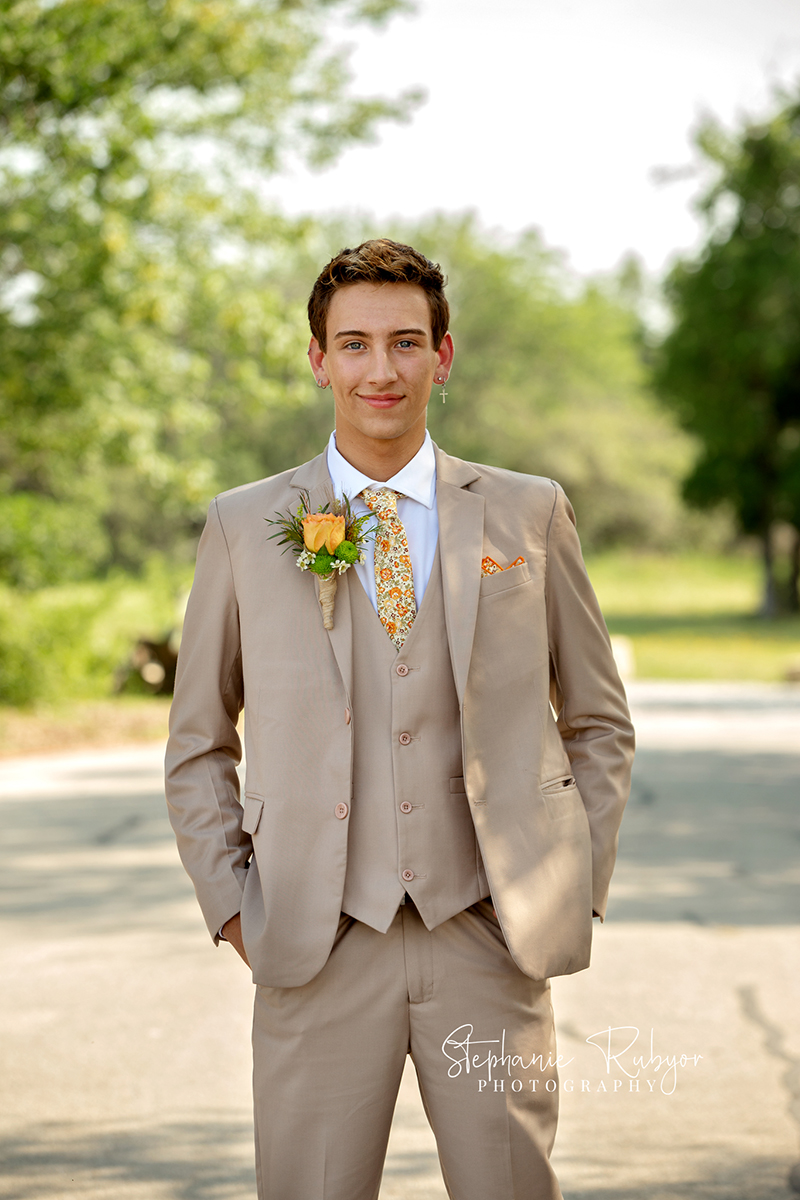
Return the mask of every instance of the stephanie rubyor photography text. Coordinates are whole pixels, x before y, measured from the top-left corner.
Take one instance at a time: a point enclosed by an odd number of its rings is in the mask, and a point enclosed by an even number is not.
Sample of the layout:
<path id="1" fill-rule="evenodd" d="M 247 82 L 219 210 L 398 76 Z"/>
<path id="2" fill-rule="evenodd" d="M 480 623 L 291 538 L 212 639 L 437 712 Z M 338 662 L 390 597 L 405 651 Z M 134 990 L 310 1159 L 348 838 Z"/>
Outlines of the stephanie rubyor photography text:
<path id="1" fill-rule="evenodd" d="M 655 1047 L 655 1030 L 649 1029 L 649 1042 L 642 1048 L 639 1028 L 634 1026 L 609 1027 L 586 1038 L 586 1043 L 598 1050 L 602 1058 L 605 1078 L 596 1074 L 591 1078 L 575 1077 L 576 1068 L 593 1066 L 574 1056 L 531 1054 L 527 1061 L 523 1054 L 506 1052 L 506 1029 L 496 1038 L 477 1037 L 473 1024 L 465 1023 L 452 1031 L 442 1044 L 442 1053 L 450 1063 L 446 1073 L 453 1079 L 465 1076 L 474 1076 L 479 1093 L 486 1090 L 503 1091 L 508 1086 L 513 1093 L 528 1088 L 532 1091 L 598 1092 L 615 1093 L 621 1090 L 646 1093 L 658 1089 L 663 1095 L 675 1094 L 680 1070 L 699 1065 L 703 1055 L 696 1053 L 657 1053 Z M 572 1073 L 566 1074 L 566 1068 L 572 1065 Z"/>

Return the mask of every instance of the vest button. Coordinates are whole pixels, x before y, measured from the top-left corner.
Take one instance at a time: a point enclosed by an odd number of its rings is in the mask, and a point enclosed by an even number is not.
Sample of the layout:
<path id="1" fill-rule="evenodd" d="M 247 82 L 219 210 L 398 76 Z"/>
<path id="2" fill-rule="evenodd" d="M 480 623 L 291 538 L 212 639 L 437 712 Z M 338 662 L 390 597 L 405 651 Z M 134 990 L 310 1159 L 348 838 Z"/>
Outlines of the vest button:
<path id="1" fill-rule="evenodd" d="M 400 810 L 404 813 L 409 813 L 412 811 L 413 807 L 411 803 L 407 801 L 405 801 L 400 804 Z"/>
<path id="2" fill-rule="evenodd" d="M 404 677 L 408 675 L 409 671 L 409 668 L 406 664 L 402 663 L 396 666 L 396 672 L 398 676 Z"/>
<path id="3" fill-rule="evenodd" d="M 337 818 L 340 819 L 344 819 L 348 815 L 349 809 L 347 804 L 343 803 L 340 803 L 336 805 L 334 812 Z"/>
<path id="4" fill-rule="evenodd" d="M 405 746 L 410 744 L 412 740 L 411 735 L 406 732 L 404 732 L 399 735 L 399 740 L 400 744 Z"/>
<path id="5" fill-rule="evenodd" d="M 408 869 L 407 869 L 402 872 L 402 878 L 405 882 L 409 882 L 413 880 L 414 876 L 414 872 Z"/>

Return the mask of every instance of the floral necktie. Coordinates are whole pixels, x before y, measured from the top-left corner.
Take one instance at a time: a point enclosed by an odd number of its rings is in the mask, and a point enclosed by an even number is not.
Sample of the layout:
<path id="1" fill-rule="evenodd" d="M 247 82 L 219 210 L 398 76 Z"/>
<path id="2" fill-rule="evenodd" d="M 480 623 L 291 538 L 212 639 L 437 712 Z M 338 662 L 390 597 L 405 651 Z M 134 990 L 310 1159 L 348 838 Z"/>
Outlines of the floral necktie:
<path id="1" fill-rule="evenodd" d="M 399 649 L 403 646 L 416 615 L 416 606 L 412 568 L 406 532 L 397 512 L 397 503 L 401 495 L 388 487 L 362 491 L 364 501 L 380 522 L 375 537 L 374 565 L 378 610 L 378 614 L 390 638 Z"/>

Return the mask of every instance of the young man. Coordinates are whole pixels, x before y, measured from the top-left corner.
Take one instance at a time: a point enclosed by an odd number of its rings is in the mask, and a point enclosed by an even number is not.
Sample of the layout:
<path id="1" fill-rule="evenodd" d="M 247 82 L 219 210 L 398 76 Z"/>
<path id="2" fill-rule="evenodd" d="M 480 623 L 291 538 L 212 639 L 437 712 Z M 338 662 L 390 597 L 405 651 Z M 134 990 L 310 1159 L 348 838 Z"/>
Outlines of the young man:
<path id="1" fill-rule="evenodd" d="M 316 280 L 310 301 L 310 363 L 319 387 L 332 387 L 337 425 L 326 450 L 304 466 L 219 496 L 211 505 L 183 633 L 167 757 L 167 795 L 173 826 L 212 936 L 227 939 L 252 968 L 256 991 L 253 1037 L 257 1164 L 261 1200 L 375 1200 L 405 1055 L 414 1061 L 449 1195 L 458 1200 L 551 1200 L 561 1195 L 549 1161 L 557 1117 L 556 1055 L 548 977 L 589 966 L 592 915 L 603 916 L 633 755 L 632 729 L 603 621 L 583 565 L 571 507 L 553 481 L 463 462 L 440 451 L 425 432 L 431 385 L 446 383 L 454 357 L 441 270 L 410 247 L 381 238 L 339 253 Z M 378 523 L 366 559 L 340 577 L 332 629 L 323 628 L 315 579 L 269 538 L 265 519 L 296 510 L 303 491 L 314 511 L 336 492 Z M 247 773 L 242 807 L 236 766 L 242 754 L 235 724 L 244 705 Z"/>

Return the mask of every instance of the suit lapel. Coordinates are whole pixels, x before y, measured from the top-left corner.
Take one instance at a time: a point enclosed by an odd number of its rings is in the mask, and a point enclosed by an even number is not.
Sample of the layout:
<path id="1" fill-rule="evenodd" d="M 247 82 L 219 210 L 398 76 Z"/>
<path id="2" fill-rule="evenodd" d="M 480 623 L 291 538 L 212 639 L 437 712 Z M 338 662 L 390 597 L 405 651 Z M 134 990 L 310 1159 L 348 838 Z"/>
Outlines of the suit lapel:
<path id="1" fill-rule="evenodd" d="M 347 571 L 339 577 L 334 608 L 334 629 L 326 631 L 340 672 L 349 704 L 352 692 L 352 616 L 349 591 L 351 571 Z M 333 486 L 327 467 L 327 457 L 324 451 L 322 454 L 298 468 L 290 481 L 292 486 L 308 493 L 310 511 L 315 511 L 333 496 Z M 319 587 L 316 577 L 312 577 L 318 594 Z M 320 626 L 322 629 L 322 613 L 320 608 L 319 613 Z"/>
<path id="2" fill-rule="evenodd" d="M 333 485 L 327 467 L 327 454 L 324 452 L 296 469 L 290 481 L 291 486 L 308 493 L 311 511 L 315 511 L 328 500 L 333 497 Z"/>
<path id="3" fill-rule="evenodd" d="M 452 666 L 459 702 L 463 702 L 474 637 L 480 588 L 484 517 L 484 499 L 482 495 L 468 491 L 466 485 L 480 478 L 480 473 L 464 461 L 448 456 L 435 446 L 437 466 L 437 503 L 439 522 L 439 540 L 447 633 Z"/>

